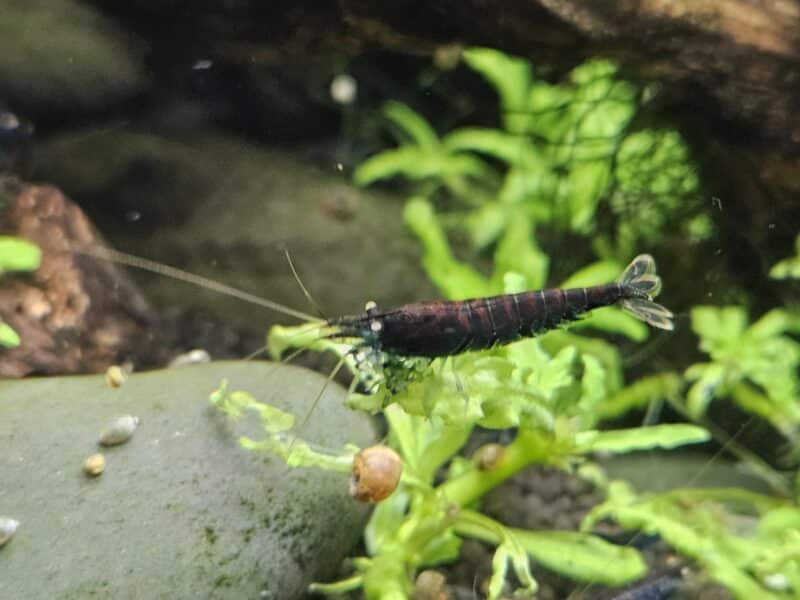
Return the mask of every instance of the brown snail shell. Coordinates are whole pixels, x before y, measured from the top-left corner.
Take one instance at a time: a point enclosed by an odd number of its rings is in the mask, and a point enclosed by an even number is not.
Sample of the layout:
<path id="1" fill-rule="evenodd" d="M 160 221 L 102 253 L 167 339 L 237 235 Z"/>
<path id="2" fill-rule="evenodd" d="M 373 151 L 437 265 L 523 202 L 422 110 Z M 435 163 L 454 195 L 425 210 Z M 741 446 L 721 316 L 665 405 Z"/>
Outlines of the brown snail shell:
<path id="1" fill-rule="evenodd" d="M 428 569 L 420 572 L 415 580 L 414 595 L 414 600 L 449 600 L 449 596 L 446 590 L 446 579 L 443 574 L 435 570 Z"/>
<path id="2" fill-rule="evenodd" d="M 402 471 L 402 461 L 397 453 L 389 447 L 381 445 L 376 445 L 362 450 L 354 457 L 350 485 L 350 493 L 355 499 L 363 502 L 376 503 L 383 500 L 393 493 L 399 483 Z"/>

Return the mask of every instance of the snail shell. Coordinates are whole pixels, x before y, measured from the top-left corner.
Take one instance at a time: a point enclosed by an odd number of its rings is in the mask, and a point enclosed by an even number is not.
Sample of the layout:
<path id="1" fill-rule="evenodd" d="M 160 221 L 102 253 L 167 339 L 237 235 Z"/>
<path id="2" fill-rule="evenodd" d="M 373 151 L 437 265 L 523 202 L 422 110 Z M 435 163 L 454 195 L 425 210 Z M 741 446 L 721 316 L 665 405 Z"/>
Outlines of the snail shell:
<path id="1" fill-rule="evenodd" d="M 446 581 L 445 576 L 441 573 L 437 571 L 428 569 L 420 572 L 415 581 L 414 596 L 414 600 L 449 600 L 450 597 L 447 592 L 445 587 Z"/>
<path id="2" fill-rule="evenodd" d="M 84 472 L 89 476 L 94 477 L 99 475 L 104 471 L 106 463 L 104 455 L 100 453 L 95 453 L 86 458 L 83 465 Z"/>
<path id="3" fill-rule="evenodd" d="M 4 516 L 0 516 L 0 547 L 7 543 L 14 535 L 19 525 L 18 521 L 10 517 Z"/>
<path id="4" fill-rule="evenodd" d="M 104 446 L 113 446 L 126 442 L 133 434 L 140 422 L 139 418 L 131 415 L 124 415 L 114 420 L 112 424 L 104 431 L 100 437 L 99 443 Z"/>
<path id="5" fill-rule="evenodd" d="M 124 368 L 118 365 L 113 365 L 108 367 L 105 373 L 105 381 L 107 386 L 113 388 L 118 388 L 123 385 L 127 378 L 128 374 Z"/>
<path id="6" fill-rule="evenodd" d="M 377 445 L 362 450 L 354 457 L 350 485 L 350 493 L 355 499 L 363 502 L 376 503 L 388 497 L 396 488 L 399 482 L 402 471 L 402 461 L 396 452 L 387 446 Z"/>
<path id="7" fill-rule="evenodd" d="M 207 363 L 211 361 L 211 356 L 205 349 L 194 349 L 173 358 L 168 364 L 168 368 L 176 368 L 201 363 Z"/>
<path id="8" fill-rule="evenodd" d="M 478 448 L 472 456 L 472 460 L 479 470 L 484 471 L 492 471 L 503 458 L 505 453 L 505 446 L 495 443 L 490 443 Z"/>

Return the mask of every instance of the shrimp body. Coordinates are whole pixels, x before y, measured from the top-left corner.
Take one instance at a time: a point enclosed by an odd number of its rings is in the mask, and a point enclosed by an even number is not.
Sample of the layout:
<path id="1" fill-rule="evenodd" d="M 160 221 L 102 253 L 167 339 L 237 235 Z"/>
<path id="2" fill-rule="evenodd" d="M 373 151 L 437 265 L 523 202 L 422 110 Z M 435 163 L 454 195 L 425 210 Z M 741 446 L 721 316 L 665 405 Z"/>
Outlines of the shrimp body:
<path id="1" fill-rule="evenodd" d="M 661 280 L 655 273 L 655 263 L 650 255 L 639 255 L 632 261 L 618 281 L 597 286 L 567 289 L 558 288 L 458 301 L 433 301 L 408 304 L 386 311 L 370 308 L 363 316 L 334 319 L 328 322 L 339 330 L 333 337 L 353 337 L 382 352 L 397 356 L 436 357 L 450 356 L 471 350 L 481 350 L 545 332 L 597 308 L 618 304 L 633 315 L 655 327 L 669 330 L 673 329 L 672 312 L 651 300 L 660 292 Z"/>

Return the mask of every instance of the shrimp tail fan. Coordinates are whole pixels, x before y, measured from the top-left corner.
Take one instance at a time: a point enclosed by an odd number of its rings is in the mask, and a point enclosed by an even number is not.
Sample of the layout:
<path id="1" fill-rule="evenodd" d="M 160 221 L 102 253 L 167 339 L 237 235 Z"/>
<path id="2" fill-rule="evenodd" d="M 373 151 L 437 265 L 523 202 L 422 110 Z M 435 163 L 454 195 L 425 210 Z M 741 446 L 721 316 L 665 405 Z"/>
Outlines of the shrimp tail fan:
<path id="1" fill-rule="evenodd" d="M 652 300 L 661 292 L 661 279 L 656 273 L 656 266 L 653 257 L 648 254 L 643 254 L 635 257 L 622 274 L 618 280 L 622 290 L 621 307 L 630 314 L 654 327 L 666 330 L 674 330 L 673 312 Z"/>

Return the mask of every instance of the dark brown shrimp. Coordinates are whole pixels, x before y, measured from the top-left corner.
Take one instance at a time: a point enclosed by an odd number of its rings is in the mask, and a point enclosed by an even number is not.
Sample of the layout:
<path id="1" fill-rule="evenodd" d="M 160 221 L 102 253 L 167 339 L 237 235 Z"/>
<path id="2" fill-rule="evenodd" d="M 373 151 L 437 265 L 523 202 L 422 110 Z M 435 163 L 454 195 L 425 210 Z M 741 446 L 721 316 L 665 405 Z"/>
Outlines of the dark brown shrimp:
<path id="1" fill-rule="evenodd" d="M 74 248 L 73 252 L 90 255 L 161 274 L 251 302 L 281 313 L 319 324 L 321 337 L 330 339 L 353 338 L 361 341 L 353 347 L 353 353 L 366 346 L 383 355 L 384 359 L 411 357 L 433 358 L 454 355 L 470 350 L 481 350 L 538 334 L 573 320 L 596 308 L 617 304 L 636 317 L 657 328 L 673 330 L 673 313 L 651 300 L 660 293 L 661 285 L 653 258 L 647 254 L 637 255 L 616 282 L 584 288 L 562 289 L 558 288 L 458 301 L 435 301 L 407 304 L 391 310 L 379 311 L 371 302 L 364 315 L 321 320 L 300 311 L 182 270 L 106 248 Z"/>
<path id="2" fill-rule="evenodd" d="M 470 350 L 485 349 L 541 333 L 578 318 L 592 309 L 618 304 L 629 313 L 655 327 L 668 330 L 673 330 L 672 312 L 651 300 L 660 292 L 661 282 L 655 271 L 655 263 L 651 255 L 643 254 L 634 259 L 616 282 L 589 287 L 566 289 L 557 288 L 457 301 L 434 301 L 409 304 L 383 312 L 369 306 L 365 315 L 330 320 L 329 324 L 339 330 L 330 337 L 339 338 L 359 338 L 367 345 L 388 355 L 432 358 L 454 355 Z"/>

